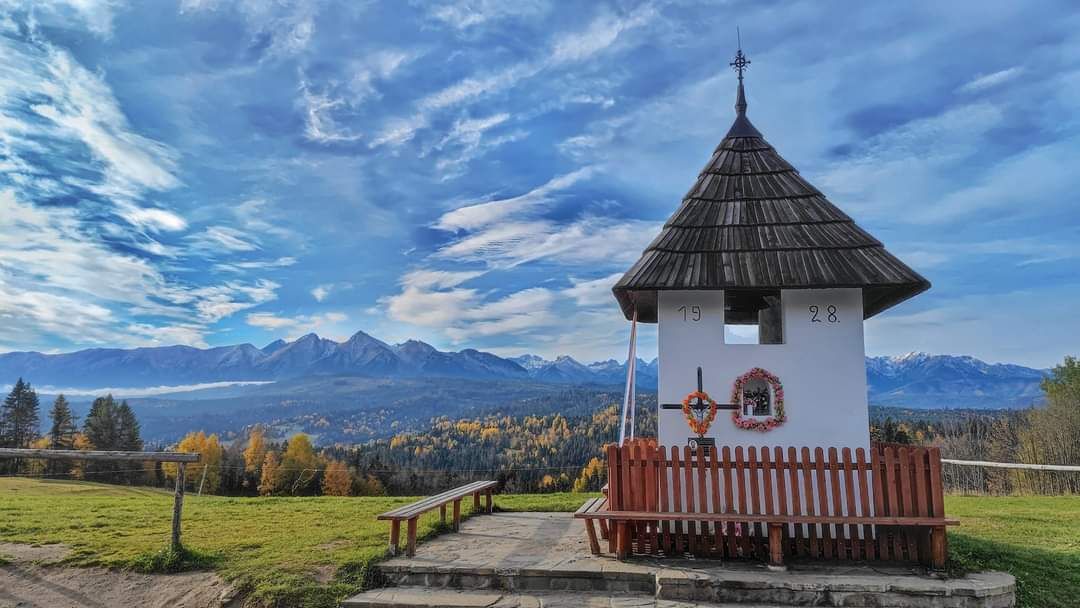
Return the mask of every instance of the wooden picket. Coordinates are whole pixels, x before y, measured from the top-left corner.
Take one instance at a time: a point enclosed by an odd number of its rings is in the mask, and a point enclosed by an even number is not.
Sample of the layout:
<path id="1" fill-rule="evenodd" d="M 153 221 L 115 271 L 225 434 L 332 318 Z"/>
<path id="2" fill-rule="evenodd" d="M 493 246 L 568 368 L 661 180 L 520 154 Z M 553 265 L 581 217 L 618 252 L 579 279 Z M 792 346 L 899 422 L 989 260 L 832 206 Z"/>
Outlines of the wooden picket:
<path id="1" fill-rule="evenodd" d="M 608 518 L 612 521 L 608 549 L 619 554 L 692 555 L 728 558 L 769 558 L 773 552 L 813 559 L 911 561 L 939 564 L 944 556 L 944 519 L 940 453 L 934 448 L 873 444 L 869 452 L 865 449 L 750 447 L 696 449 L 658 446 L 653 442 L 639 441 L 625 447 L 609 446 Z M 604 517 L 603 512 L 585 517 Z M 769 534 L 778 536 L 771 545 Z"/>

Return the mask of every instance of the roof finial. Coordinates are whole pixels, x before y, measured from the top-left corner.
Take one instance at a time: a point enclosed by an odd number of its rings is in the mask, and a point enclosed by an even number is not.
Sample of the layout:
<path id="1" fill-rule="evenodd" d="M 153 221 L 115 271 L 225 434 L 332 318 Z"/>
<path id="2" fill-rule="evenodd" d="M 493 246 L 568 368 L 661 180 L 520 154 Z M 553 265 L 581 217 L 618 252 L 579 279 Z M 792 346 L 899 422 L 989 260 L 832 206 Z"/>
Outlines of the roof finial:
<path id="1" fill-rule="evenodd" d="M 745 57 L 741 48 L 741 32 L 737 26 L 738 48 L 734 61 L 729 63 L 737 72 L 739 81 L 737 99 L 735 107 L 737 115 L 741 116 L 745 115 L 747 107 L 743 84 L 743 73 L 746 67 L 752 62 Z"/>

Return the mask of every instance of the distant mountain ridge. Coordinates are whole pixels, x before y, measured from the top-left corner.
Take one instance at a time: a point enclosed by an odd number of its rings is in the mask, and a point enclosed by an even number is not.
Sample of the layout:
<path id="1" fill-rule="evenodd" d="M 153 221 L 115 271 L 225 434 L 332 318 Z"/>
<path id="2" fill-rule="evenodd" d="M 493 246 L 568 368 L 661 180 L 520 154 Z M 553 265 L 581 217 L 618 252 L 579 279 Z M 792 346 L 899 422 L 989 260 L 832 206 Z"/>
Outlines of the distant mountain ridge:
<path id="1" fill-rule="evenodd" d="M 91 349 L 61 354 L 22 352 L 0 354 L 0 384 L 23 376 L 38 386 L 73 388 L 173 386 L 232 381 L 273 381 L 323 375 L 363 376 L 377 378 L 444 377 L 477 380 L 522 380 L 542 383 L 620 385 L 626 380 L 626 365 L 613 359 L 585 364 L 565 355 L 549 360 L 530 354 L 509 358 L 478 350 L 442 351 L 415 339 L 392 345 L 359 331 L 343 343 L 308 334 L 293 341 L 275 340 L 261 349 L 249 344 L 202 349 L 184 346 L 125 349 Z M 989 364 L 972 357 L 913 353 L 896 357 L 867 357 L 867 373 L 870 404 L 936 408 L 979 407 L 1023 407 L 1042 401 L 1039 384 L 1046 371 L 1008 364 Z M 658 375 L 657 361 L 637 360 L 637 385 L 643 390 L 655 389 Z"/>

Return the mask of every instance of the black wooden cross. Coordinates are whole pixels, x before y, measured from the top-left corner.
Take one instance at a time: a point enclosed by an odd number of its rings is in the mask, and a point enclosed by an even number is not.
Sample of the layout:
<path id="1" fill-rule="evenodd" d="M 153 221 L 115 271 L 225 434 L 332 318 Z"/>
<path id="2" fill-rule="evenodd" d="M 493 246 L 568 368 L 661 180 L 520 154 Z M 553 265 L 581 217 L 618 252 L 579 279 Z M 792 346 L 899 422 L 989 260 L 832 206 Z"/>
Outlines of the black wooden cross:
<path id="1" fill-rule="evenodd" d="M 688 438 L 688 444 L 691 449 L 696 450 L 700 448 L 715 448 L 715 439 L 701 436 Z M 700 421 L 705 417 L 705 413 L 709 408 L 709 404 L 704 400 L 696 396 L 689 404 L 694 413 L 695 417 Z M 704 392 L 703 388 L 702 367 L 697 367 L 697 392 Z M 674 410 L 680 410 L 684 407 L 682 403 L 666 403 L 659 406 L 663 409 Z M 739 404 L 731 404 L 717 403 L 717 410 L 735 410 L 739 409 Z"/>
<path id="2" fill-rule="evenodd" d="M 690 404 L 691 408 L 699 418 L 703 417 L 704 413 L 709 407 L 708 403 L 699 398 L 694 398 Z M 703 383 L 702 368 L 697 366 L 697 392 L 703 392 Z M 717 403 L 717 410 L 737 410 L 740 406 L 737 404 L 731 404 Z M 683 403 L 666 403 L 661 405 L 661 409 L 678 410 L 683 408 Z"/>

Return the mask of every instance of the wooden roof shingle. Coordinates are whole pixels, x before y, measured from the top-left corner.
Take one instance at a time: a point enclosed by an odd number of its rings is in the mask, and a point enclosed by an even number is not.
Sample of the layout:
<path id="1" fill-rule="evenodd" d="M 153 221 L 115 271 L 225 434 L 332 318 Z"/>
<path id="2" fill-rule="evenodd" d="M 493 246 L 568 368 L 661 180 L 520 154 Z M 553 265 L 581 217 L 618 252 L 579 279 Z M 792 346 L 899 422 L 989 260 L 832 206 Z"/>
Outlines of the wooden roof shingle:
<path id="1" fill-rule="evenodd" d="M 678 208 L 639 259 L 612 288 L 627 319 L 637 311 L 639 322 L 657 322 L 657 292 L 661 290 L 730 290 L 745 291 L 787 289 L 862 288 L 864 296 L 864 316 L 868 318 L 930 288 L 928 281 L 886 250 L 881 242 L 865 231 L 806 180 L 762 136 L 746 117 L 744 89 L 740 78 L 735 122 L 710 158 Z"/>

